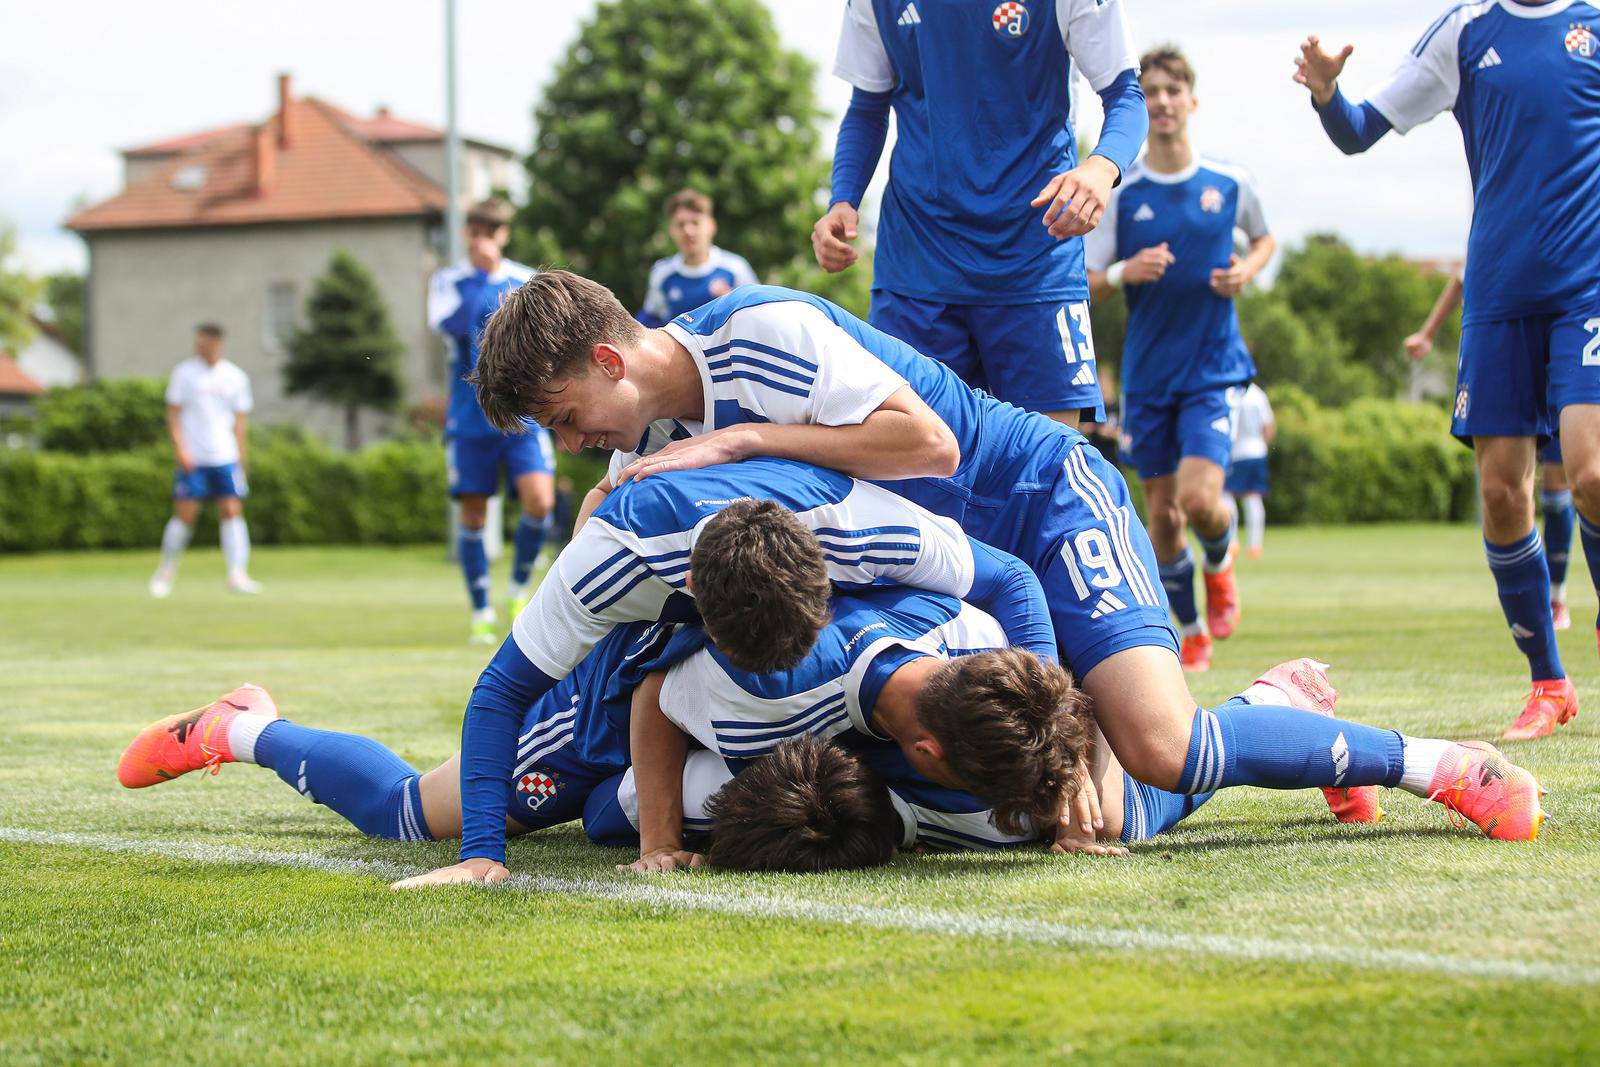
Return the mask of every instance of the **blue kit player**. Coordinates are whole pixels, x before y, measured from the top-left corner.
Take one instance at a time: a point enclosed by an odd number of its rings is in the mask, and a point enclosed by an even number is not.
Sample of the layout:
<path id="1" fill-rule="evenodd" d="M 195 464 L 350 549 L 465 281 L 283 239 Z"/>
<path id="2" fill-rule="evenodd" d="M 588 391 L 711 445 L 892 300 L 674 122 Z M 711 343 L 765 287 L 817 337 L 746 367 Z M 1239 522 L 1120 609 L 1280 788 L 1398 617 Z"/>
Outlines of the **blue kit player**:
<path id="1" fill-rule="evenodd" d="M 445 336 L 451 346 L 451 386 L 445 428 L 449 492 L 459 503 L 459 536 L 457 551 L 472 606 L 470 633 L 473 643 L 493 644 L 499 639 L 484 537 L 488 500 L 500 491 L 502 470 L 523 510 L 514 537 L 514 554 L 507 598 L 509 618 L 527 603 L 532 570 L 549 531 L 554 501 L 554 453 L 547 432 L 529 427 L 502 434 L 486 421 L 467 378 L 477 362 L 477 343 L 483 324 L 507 294 L 533 275 L 532 269 L 503 258 L 513 212 L 506 201 L 491 198 L 472 207 L 465 221 L 467 260 L 436 271 L 430 283 L 427 311 L 430 325 Z"/>
<path id="2" fill-rule="evenodd" d="M 877 231 L 870 323 L 953 368 L 963 380 L 1019 407 L 1047 414 L 1071 426 L 1105 418 L 1089 325 L 1088 293 L 1080 238 L 1098 223 L 1113 186 L 1133 161 L 1147 129 L 1122 0 L 994 0 L 849 0 L 834 72 L 855 87 L 835 147 L 830 210 L 814 226 L 812 241 L 819 265 L 834 273 L 854 264 L 859 205 L 884 146 L 890 110 L 895 114 L 897 137 Z M 1106 117 L 1098 143 L 1080 166 L 1070 117 L 1073 71 L 1081 72 L 1104 102 Z"/>
<path id="3" fill-rule="evenodd" d="M 1330 55 L 1315 36 L 1304 41 L 1294 80 L 1306 86 L 1329 138 L 1345 153 L 1364 152 L 1392 128 L 1403 134 L 1448 109 L 1461 127 L 1475 197 L 1465 277 L 1462 331 L 1452 433 L 1475 449 L 1482 493 L 1485 547 L 1507 624 L 1531 671 L 1532 690 L 1506 738 L 1546 736 L 1578 713 L 1578 696 L 1563 667 L 1554 637 L 1547 561 L 1533 523 L 1532 478 L 1540 440 L 1558 432 L 1592 579 L 1600 583 L 1600 239 L 1600 38 L 1600 8 L 1568 0 L 1528 3 L 1501 0 L 1453 5 L 1428 26 L 1401 64 L 1359 105 L 1346 100 L 1337 83 L 1351 46 Z"/>
<path id="4" fill-rule="evenodd" d="M 1148 151 L 1127 173 L 1099 227 L 1084 239 L 1090 282 L 1097 299 L 1122 286 L 1129 311 L 1122 367 L 1123 429 L 1132 441 L 1130 456 L 1146 492 L 1150 536 L 1160 563 L 1160 576 L 1181 630 L 1183 667 L 1196 671 L 1210 669 L 1212 640 L 1230 637 L 1239 619 L 1239 598 L 1233 565 L 1235 522 L 1222 492 L 1233 449 L 1237 402 L 1256 371 L 1241 335 L 1233 298 L 1267 264 L 1275 250 L 1256 191 L 1244 170 L 1196 154 L 1188 137 L 1188 121 L 1196 107 L 1193 69 L 1180 51 L 1168 45 L 1142 56 L 1140 77 L 1151 121 Z M 1207 620 L 1200 621 L 1194 590 L 1196 562 L 1185 535 L 1191 525 L 1203 549 Z M 1235 254 L 1235 232 L 1241 230 L 1250 245 L 1244 257 Z"/>
<path id="5" fill-rule="evenodd" d="M 684 189 L 668 197 L 664 206 L 669 235 L 678 249 L 678 254 L 656 261 L 651 268 L 644 305 L 637 318 L 646 327 L 658 327 L 674 318 L 742 285 L 756 284 L 757 278 L 746 259 L 714 245 L 717 228 L 711 198 L 693 189 Z"/>

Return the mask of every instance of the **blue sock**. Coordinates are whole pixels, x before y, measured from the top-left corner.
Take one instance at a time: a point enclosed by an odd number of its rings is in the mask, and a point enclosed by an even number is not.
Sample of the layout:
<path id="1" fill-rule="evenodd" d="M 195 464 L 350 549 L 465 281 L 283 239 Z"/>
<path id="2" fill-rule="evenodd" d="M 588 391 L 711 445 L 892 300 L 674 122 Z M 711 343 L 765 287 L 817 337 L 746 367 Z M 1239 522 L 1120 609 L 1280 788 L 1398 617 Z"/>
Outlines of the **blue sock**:
<path id="1" fill-rule="evenodd" d="M 1550 581 L 1552 589 L 1562 586 L 1566 581 L 1570 550 L 1576 519 L 1571 490 L 1542 490 L 1541 495 L 1544 524 L 1543 536 Z"/>
<path id="2" fill-rule="evenodd" d="M 1237 530 L 1237 518 L 1232 516 L 1226 529 L 1216 540 L 1209 540 L 1195 530 L 1195 535 L 1202 547 L 1208 570 L 1215 571 L 1225 563 Z"/>
<path id="3" fill-rule="evenodd" d="M 1213 796 L 1213 791 L 1190 795 L 1172 793 L 1141 783 L 1124 773 L 1124 820 L 1120 838 L 1124 842 L 1134 842 L 1146 840 L 1169 829 L 1195 811 Z"/>
<path id="4" fill-rule="evenodd" d="M 386 747 L 367 737 L 309 728 L 279 718 L 266 726 L 255 743 L 255 762 L 276 772 L 279 777 L 313 802 L 330 807 L 367 835 L 395 840 L 418 841 L 433 839 L 424 817 L 420 794 L 420 777 L 416 770 Z"/>
<path id="5" fill-rule="evenodd" d="M 1506 621 L 1510 627 L 1516 646 L 1527 657 L 1533 681 L 1565 678 L 1555 638 L 1549 603 L 1550 585 L 1549 574 L 1539 535 L 1536 529 L 1522 539 L 1508 545 L 1498 546 L 1485 540 L 1486 552 Z"/>
<path id="6" fill-rule="evenodd" d="M 1580 539 L 1592 580 L 1595 584 L 1597 593 L 1600 593 L 1600 527 L 1593 523 L 1580 512 L 1578 516 Z M 1597 629 L 1600 629 L 1600 620 L 1597 620 Z"/>
<path id="7" fill-rule="evenodd" d="M 550 520 L 548 516 L 542 520 L 533 520 L 525 512 L 520 518 L 514 537 L 515 552 L 512 570 L 512 582 L 518 585 L 525 585 L 529 580 L 534 565 L 547 537 L 550 527 Z"/>
<path id="8" fill-rule="evenodd" d="M 1398 784 L 1404 771 L 1404 744 L 1400 734 L 1289 707 L 1246 703 L 1236 698 L 1210 711 L 1198 708 L 1192 723 L 1191 743 L 1177 791 L 1196 795 L 1225 787 L 1245 785 L 1279 789 Z"/>
<path id="9" fill-rule="evenodd" d="M 488 607 L 490 583 L 489 568 L 484 542 L 484 533 L 482 529 L 473 530 L 463 527 L 460 531 L 458 543 L 458 556 L 474 610 L 481 611 Z"/>
<path id="10" fill-rule="evenodd" d="M 1198 624 L 1198 611 L 1194 587 L 1195 559 L 1191 549 L 1186 543 L 1180 555 L 1169 561 L 1158 563 L 1158 572 L 1161 583 L 1168 596 L 1174 615 L 1181 627 L 1188 628 Z"/>

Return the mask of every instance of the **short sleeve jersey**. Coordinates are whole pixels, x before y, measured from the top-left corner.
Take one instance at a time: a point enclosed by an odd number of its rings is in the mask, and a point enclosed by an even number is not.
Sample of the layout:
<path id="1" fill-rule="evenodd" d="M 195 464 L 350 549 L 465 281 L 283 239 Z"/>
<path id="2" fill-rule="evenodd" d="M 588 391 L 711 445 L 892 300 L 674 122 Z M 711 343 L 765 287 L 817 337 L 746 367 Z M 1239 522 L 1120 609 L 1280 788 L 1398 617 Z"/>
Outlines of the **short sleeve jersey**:
<path id="1" fill-rule="evenodd" d="M 180 428 L 192 459 L 198 466 L 219 466 L 239 462 L 240 456 L 235 430 L 237 416 L 251 411 L 253 402 L 249 378 L 243 370 L 229 360 L 221 359 L 213 366 L 197 355 L 178 363 L 171 374 L 165 395 L 166 404 L 180 408 Z"/>
<path id="2" fill-rule="evenodd" d="M 445 336 L 452 348 L 451 385 L 446 416 L 446 434 L 452 438 L 498 436 L 499 432 L 487 421 L 478 402 L 474 388 L 466 379 L 476 367 L 479 341 L 484 324 L 499 307 L 506 294 L 532 277 L 534 269 L 505 259 L 493 274 L 479 271 L 466 261 L 437 270 L 431 278 L 427 308 L 430 326 Z"/>
<path id="3" fill-rule="evenodd" d="M 1228 266 L 1238 230 L 1252 241 L 1269 233 L 1253 180 L 1241 167 L 1200 157 L 1189 168 L 1171 175 L 1150 170 L 1142 160 L 1134 164 L 1113 195 L 1100 225 L 1085 238 L 1088 268 L 1099 271 L 1144 249 L 1166 243 L 1174 260 L 1159 280 L 1123 289 L 1129 312 L 1122 367 L 1123 390 L 1130 396 L 1157 399 L 1239 384 L 1254 376 L 1255 368 L 1243 340 L 1233 299 L 1218 296 L 1210 287 L 1211 271 Z"/>
<path id="4" fill-rule="evenodd" d="M 1265 438 L 1266 429 L 1275 421 L 1267 394 L 1253 382 L 1244 392 L 1240 399 L 1236 413 L 1236 432 L 1232 458 L 1236 460 L 1259 459 L 1267 456 L 1268 448 Z"/>
<path id="5" fill-rule="evenodd" d="M 976 3 L 971 0 L 848 0 L 834 72 L 860 90 L 891 93 L 897 136 L 879 221 L 873 285 L 902 295 L 942 302 L 992 305 L 1087 298 L 1080 238 L 1050 238 L 1030 202 L 1053 176 L 1077 164 L 1075 136 L 1069 120 L 1071 72 L 1075 65 L 1098 93 L 1137 64 L 1121 0 L 1070 0 Z"/>
<path id="6" fill-rule="evenodd" d="M 1559 0 L 1537 5 L 1503 0 L 1453 5 L 1430 26 L 1402 62 L 1367 98 L 1401 134 L 1449 109 L 1461 127 L 1474 193 L 1474 210 L 1468 248 L 1464 306 L 1464 322 L 1500 320 L 1563 311 L 1573 297 L 1600 284 L 1600 112 L 1600 9 L 1590 3 Z"/>
<path id="7" fill-rule="evenodd" d="M 646 297 L 639 319 L 647 326 L 656 327 L 738 287 L 757 283 L 757 277 L 747 261 L 742 257 L 713 246 L 705 263 L 694 266 L 685 265 L 681 254 L 657 260 L 651 268 Z"/>

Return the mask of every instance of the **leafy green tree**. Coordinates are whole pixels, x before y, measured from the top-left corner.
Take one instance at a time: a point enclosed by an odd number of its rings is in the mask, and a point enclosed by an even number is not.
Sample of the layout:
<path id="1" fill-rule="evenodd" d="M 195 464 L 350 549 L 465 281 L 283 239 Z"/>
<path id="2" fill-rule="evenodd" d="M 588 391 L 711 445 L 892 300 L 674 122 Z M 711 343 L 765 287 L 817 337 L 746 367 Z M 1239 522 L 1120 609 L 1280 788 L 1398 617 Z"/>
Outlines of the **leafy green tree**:
<path id="1" fill-rule="evenodd" d="M 289 339 L 289 358 L 284 368 L 285 391 L 290 395 L 307 394 L 345 410 L 346 446 L 353 451 L 360 446 L 359 409 L 393 410 L 402 399 L 403 389 L 397 361 L 403 347 L 393 329 L 385 302 L 370 273 L 348 252 L 340 248 L 332 255 L 327 271 L 316 280 L 306 306 L 308 324 Z"/>
<path id="2" fill-rule="evenodd" d="M 12 263 L 15 250 L 15 231 L 9 224 L 0 224 L 0 350 L 18 350 L 32 339 L 34 331 L 31 319 L 42 289 L 37 281 Z"/>
<path id="3" fill-rule="evenodd" d="M 84 350 L 84 321 L 85 287 L 83 275 L 65 272 L 47 276 L 44 280 L 44 301 L 54 317 L 54 325 L 66 345 L 75 353 L 81 356 Z"/>
<path id="4" fill-rule="evenodd" d="M 839 305 L 863 320 L 867 318 L 870 309 L 872 270 L 872 249 L 863 249 L 861 257 L 850 269 L 837 273 L 828 273 L 819 266 L 811 253 L 808 243 L 806 253 L 762 277 L 762 281 L 818 295 Z"/>
<path id="5" fill-rule="evenodd" d="M 719 226 L 718 243 L 745 256 L 763 277 L 801 256 L 810 259 L 809 232 L 820 212 L 828 172 L 819 154 L 813 63 L 781 45 L 768 10 L 757 0 L 617 0 L 599 5 L 559 65 L 534 114 L 536 137 L 527 164 L 530 194 L 514 228 L 513 255 L 527 262 L 564 264 L 607 285 L 631 308 L 641 304 L 650 260 L 672 252 L 660 209 L 667 195 L 688 185 L 714 197 Z"/>
<path id="6" fill-rule="evenodd" d="M 165 390 L 166 382 L 153 377 L 96 381 L 51 389 L 35 402 L 34 430 L 43 449 L 73 453 L 126 452 L 163 444 L 167 439 Z"/>
<path id="7" fill-rule="evenodd" d="M 1237 298 L 1242 332 L 1257 367 L 1260 383 L 1270 392 L 1284 383 L 1296 386 L 1325 406 L 1341 406 L 1359 397 L 1371 396 L 1380 392 L 1378 378 L 1370 366 L 1350 359 L 1348 346 L 1325 316 L 1297 314 L 1277 288 L 1266 290 L 1252 288 Z"/>

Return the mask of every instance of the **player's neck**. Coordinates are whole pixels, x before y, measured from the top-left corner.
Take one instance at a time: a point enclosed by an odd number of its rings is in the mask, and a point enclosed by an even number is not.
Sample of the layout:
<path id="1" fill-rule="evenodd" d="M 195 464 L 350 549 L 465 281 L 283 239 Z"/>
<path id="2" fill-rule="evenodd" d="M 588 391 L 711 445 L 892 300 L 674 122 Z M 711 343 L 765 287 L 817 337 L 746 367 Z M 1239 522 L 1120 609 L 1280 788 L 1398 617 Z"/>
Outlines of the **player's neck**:
<path id="1" fill-rule="evenodd" d="M 664 329 L 646 330 L 639 352 L 643 357 L 641 393 L 657 398 L 656 410 L 650 420 L 683 419 L 704 422 L 706 417 L 703 385 L 698 367 L 687 349 Z"/>
<path id="2" fill-rule="evenodd" d="M 710 258 L 710 247 L 693 252 L 687 252 L 680 250 L 680 258 L 685 267 L 698 267 L 708 262 Z"/>
<path id="3" fill-rule="evenodd" d="M 1195 162 L 1195 153 L 1185 134 L 1177 137 L 1150 137 L 1148 141 L 1144 161 L 1145 168 L 1160 174 L 1174 174 L 1182 172 Z"/>
<path id="4" fill-rule="evenodd" d="M 930 675 L 938 670 L 942 661 L 928 655 L 910 661 L 895 670 L 885 682 L 874 706 L 870 711 L 871 724 L 877 731 L 901 743 L 914 740 L 927 732 L 916 715 L 916 702 Z"/>

